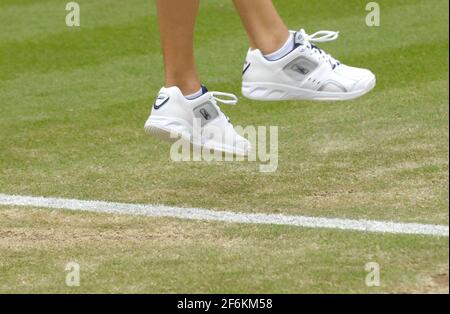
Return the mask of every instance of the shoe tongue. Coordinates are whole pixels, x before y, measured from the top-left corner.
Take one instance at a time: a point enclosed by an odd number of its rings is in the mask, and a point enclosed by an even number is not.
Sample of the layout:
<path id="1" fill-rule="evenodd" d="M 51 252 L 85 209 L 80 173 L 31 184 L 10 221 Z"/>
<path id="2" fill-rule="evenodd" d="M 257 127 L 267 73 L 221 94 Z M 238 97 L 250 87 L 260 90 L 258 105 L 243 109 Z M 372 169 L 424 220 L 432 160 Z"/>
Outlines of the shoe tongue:
<path id="1" fill-rule="evenodd" d="M 294 36 L 294 43 L 297 45 L 301 45 L 305 44 L 306 40 L 300 32 L 296 32 Z"/>
<path id="2" fill-rule="evenodd" d="M 202 95 L 206 94 L 208 91 L 208 89 L 203 85 L 201 85 L 202 93 Z"/>

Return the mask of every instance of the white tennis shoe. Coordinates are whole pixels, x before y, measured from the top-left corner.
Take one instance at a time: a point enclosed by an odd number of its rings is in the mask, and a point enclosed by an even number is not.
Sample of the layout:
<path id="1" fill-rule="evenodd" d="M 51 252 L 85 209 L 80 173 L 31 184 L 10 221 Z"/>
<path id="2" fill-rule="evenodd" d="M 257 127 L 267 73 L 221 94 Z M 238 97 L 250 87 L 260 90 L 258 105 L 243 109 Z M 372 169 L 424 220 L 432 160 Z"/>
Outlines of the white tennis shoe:
<path id="1" fill-rule="evenodd" d="M 217 103 L 236 105 L 237 101 L 237 97 L 232 94 L 217 92 L 208 92 L 204 87 L 204 94 L 196 99 L 189 100 L 185 98 L 178 87 L 171 87 L 169 88 L 162 88 L 153 106 L 151 114 L 145 124 L 145 132 L 163 140 L 173 142 L 181 138 L 200 148 L 232 154 L 239 156 L 247 156 L 251 148 L 250 142 L 238 134 L 229 120 L 222 112 Z M 221 96 L 225 97 L 229 99 L 218 98 Z"/>
<path id="2" fill-rule="evenodd" d="M 308 36 L 302 28 L 299 32 L 293 32 L 295 44 L 294 50 L 280 59 L 273 61 L 268 61 L 258 49 L 249 50 L 244 67 L 243 75 L 242 92 L 245 97 L 257 100 L 344 100 L 357 98 L 367 93 L 373 89 L 376 83 L 375 75 L 369 70 L 344 65 L 312 43 L 332 41 L 338 38 L 339 33 L 330 31 L 320 31 Z"/>

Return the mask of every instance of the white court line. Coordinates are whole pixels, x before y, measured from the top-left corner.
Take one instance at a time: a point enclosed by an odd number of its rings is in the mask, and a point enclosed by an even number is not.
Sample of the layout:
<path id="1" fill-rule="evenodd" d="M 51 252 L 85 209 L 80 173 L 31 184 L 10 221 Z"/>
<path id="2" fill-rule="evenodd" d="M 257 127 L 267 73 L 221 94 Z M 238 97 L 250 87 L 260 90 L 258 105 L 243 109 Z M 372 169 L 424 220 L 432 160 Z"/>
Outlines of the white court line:
<path id="1" fill-rule="evenodd" d="M 118 203 L 99 201 L 90 201 L 71 199 L 39 197 L 10 195 L 0 194 L 0 205 L 26 206 L 94 212 L 120 214 L 142 215 L 156 217 L 170 217 L 183 219 L 217 221 L 237 223 L 254 224 L 269 224 L 295 226 L 313 228 L 323 228 L 371 232 L 402 234 L 430 235 L 448 237 L 449 235 L 449 227 L 445 225 L 437 225 L 413 223 L 403 223 L 384 221 L 331 218 L 280 215 L 274 214 L 263 214 L 241 213 L 225 211 L 218 211 L 196 208 L 188 208 L 153 205 Z"/>

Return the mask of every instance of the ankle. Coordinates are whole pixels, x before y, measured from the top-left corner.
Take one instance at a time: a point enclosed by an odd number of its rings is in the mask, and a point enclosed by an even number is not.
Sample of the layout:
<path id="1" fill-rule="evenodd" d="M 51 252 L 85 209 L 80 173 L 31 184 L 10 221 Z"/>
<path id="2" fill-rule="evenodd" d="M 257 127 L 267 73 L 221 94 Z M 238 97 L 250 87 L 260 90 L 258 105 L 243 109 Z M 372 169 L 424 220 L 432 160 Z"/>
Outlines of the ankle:
<path id="1" fill-rule="evenodd" d="M 284 57 L 290 53 L 295 47 L 295 41 L 294 36 L 293 34 L 289 34 L 289 36 L 287 40 L 276 50 L 268 54 L 264 54 L 264 56 L 267 60 L 272 61 L 278 60 Z"/>
<path id="2" fill-rule="evenodd" d="M 189 95 L 197 93 L 201 88 L 201 83 L 197 80 L 183 80 L 171 81 L 169 80 L 165 82 L 165 87 L 170 87 L 175 86 L 179 88 L 183 95 Z"/>
<path id="3" fill-rule="evenodd" d="M 288 31 L 286 32 L 282 32 L 278 34 L 272 34 L 272 36 L 265 36 L 264 40 L 259 43 L 258 48 L 265 55 L 267 55 L 273 53 L 277 51 L 286 44 L 286 42 L 290 39 L 291 35 L 292 34 Z"/>

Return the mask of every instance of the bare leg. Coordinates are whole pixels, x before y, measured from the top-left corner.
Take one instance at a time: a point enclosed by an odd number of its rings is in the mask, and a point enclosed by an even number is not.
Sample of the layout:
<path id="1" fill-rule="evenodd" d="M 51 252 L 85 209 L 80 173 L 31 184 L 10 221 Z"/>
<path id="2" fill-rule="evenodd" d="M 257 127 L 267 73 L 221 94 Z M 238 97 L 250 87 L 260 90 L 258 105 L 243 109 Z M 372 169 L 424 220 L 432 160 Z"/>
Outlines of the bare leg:
<path id="1" fill-rule="evenodd" d="M 194 50 L 194 31 L 196 18 L 199 7 L 199 0 L 156 0 L 157 6 L 161 40 L 164 58 L 165 72 L 165 87 L 177 86 L 185 95 L 193 93 L 200 89 L 200 82 L 195 65 Z"/>
<path id="2" fill-rule="evenodd" d="M 234 4 L 240 16 L 249 37 L 250 44 L 252 48 L 256 48 L 261 50 L 263 54 L 269 54 L 279 49 L 287 40 L 289 36 L 289 31 L 276 10 L 271 0 L 234 0 Z"/>

